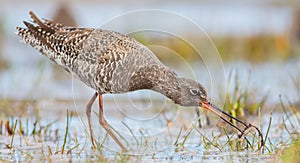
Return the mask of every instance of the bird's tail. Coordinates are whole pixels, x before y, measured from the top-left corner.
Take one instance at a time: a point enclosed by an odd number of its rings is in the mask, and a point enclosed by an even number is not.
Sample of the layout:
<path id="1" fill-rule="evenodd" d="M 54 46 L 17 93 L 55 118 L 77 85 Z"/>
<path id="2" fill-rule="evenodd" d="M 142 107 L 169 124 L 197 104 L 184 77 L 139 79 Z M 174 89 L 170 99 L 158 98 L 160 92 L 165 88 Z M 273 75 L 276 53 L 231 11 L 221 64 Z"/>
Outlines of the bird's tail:
<path id="1" fill-rule="evenodd" d="M 17 35 L 18 35 L 22 38 L 25 43 L 29 44 L 33 47 L 40 51 L 44 54 L 46 53 L 42 51 L 45 50 L 45 47 L 50 50 L 53 50 L 49 39 L 51 35 L 52 35 L 58 30 L 63 27 L 61 24 L 50 22 L 52 21 L 47 20 L 41 21 L 31 10 L 29 13 L 33 23 L 30 23 L 26 21 L 23 21 L 23 22 L 27 28 L 20 27 L 16 27 L 17 31 Z"/>

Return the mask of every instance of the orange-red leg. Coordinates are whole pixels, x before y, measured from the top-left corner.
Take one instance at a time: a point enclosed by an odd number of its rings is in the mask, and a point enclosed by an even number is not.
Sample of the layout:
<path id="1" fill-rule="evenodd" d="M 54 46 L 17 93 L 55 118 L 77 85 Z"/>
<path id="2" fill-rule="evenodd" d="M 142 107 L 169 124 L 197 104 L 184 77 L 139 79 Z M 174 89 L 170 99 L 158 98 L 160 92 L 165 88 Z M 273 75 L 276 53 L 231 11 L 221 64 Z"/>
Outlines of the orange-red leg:
<path id="1" fill-rule="evenodd" d="M 93 131 L 91 123 L 91 109 L 92 105 L 97 97 L 98 95 L 97 91 L 92 97 L 88 103 L 86 107 L 86 113 L 88 120 L 89 129 L 92 145 L 94 150 L 96 148 L 95 141 L 93 135 Z"/>
<path id="2" fill-rule="evenodd" d="M 102 96 L 103 95 L 99 94 L 99 122 L 101 125 L 114 140 L 121 148 L 123 151 L 127 151 L 127 150 L 119 140 L 113 133 L 110 128 L 107 122 L 104 117 L 103 108 L 103 101 Z"/>

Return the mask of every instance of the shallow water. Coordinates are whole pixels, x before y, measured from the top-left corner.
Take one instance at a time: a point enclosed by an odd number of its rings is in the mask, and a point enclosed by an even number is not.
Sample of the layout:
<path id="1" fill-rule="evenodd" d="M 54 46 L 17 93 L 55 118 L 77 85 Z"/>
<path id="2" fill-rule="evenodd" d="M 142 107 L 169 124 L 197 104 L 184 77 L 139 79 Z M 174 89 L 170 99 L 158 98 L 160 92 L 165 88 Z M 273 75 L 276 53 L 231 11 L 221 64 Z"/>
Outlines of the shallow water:
<path id="1" fill-rule="evenodd" d="M 119 148 L 110 137 L 107 137 L 105 130 L 99 125 L 97 115 L 93 114 L 92 119 L 95 136 L 98 142 L 103 145 L 100 152 L 91 150 L 91 145 L 89 136 L 87 133 L 87 123 L 84 109 L 85 101 L 76 101 L 76 107 L 74 107 L 74 101 L 52 101 L 52 106 L 43 102 L 38 102 L 34 104 L 41 107 L 38 113 L 34 113 L 34 107 L 28 107 L 28 115 L 25 115 L 20 118 L 16 117 L 28 131 L 32 131 L 34 127 L 33 124 L 37 118 L 34 114 L 38 114 L 41 118 L 37 126 L 45 126 L 50 123 L 55 122 L 40 136 L 29 136 L 16 134 L 13 140 L 13 148 L 8 150 L 7 145 L 11 144 L 12 136 L 0 135 L 0 160 L 22 161 L 27 160 L 85 161 L 89 161 L 101 159 L 116 160 L 122 159 L 129 160 L 137 160 L 154 162 L 161 161 L 229 161 L 242 162 L 246 161 L 257 162 L 265 161 L 267 162 L 276 160 L 278 156 L 273 154 L 273 147 L 279 148 L 281 143 L 288 143 L 290 140 L 290 136 L 286 129 L 282 127 L 283 121 L 285 119 L 285 123 L 290 132 L 294 130 L 291 125 L 286 119 L 286 115 L 279 110 L 275 111 L 272 115 L 272 121 L 268 138 L 266 145 L 270 151 L 265 149 L 263 154 L 256 152 L 251 149 L 243 151 L 237 151 L 226 145 L 227 139 L 222 129 L 216 125 L 218 120 L 215 116 L 210 116 L 213 125 L 205 126 L 197 131 L 193 126 L 197 126 L 195 110 L 183 107 L 175 109 L 177 107 L 172 103 L 168 101 L 163 112 L 158 109 L 145 110 L 143 119 L 136 117 L 132 113 L 125 115 L 121 114 L 119 109 L 114 108 L 113 101 L 105 99 L 105 116 L 109 124 L 120 134 L 125 138 L 119 138 L 131 150 L 127 153 L 118 154 Z M 265 136 L 270 118 L 270 113 L 264 113 L 257 121 L 257 117 L 248 118 L 249 122 L 260 127 Z M 71 117 L 65 150 L 64 154 L 61 154 L 66 128 L 66 109 L 76 114 Z M 219 144 L 219 149 L 213 146 L 203 139 L 203 136 Z M 177 141 L 179 144 L 185 141 L 185 135 L 189 135 L 183 146 L 173 144 Z M 295 116 L 290 116 L 295 126 L 298 126 L 297 121 Z M 233 131 L 231 140 L 236 137 L 237 133 Z M 129 105 L 125 102 L 123 106 L 125 111 Z M 201 119 L 203 124 L 205 123 L 203 111 Z M 97 111 L 97 104 L 92 108 Z M 146 117 L 150 114 L 153 114 L 157 116 Z M 167 119 L 171 121 L 168 126 Z M 181 135 L 180 128 L 183 128 Z M 61 109 L 51 109 L 53 108 L 63 108 Z M 156 115 L 155 112 L 160 113 Z M 26 126 L 26 119 L 28 122 Z"/>

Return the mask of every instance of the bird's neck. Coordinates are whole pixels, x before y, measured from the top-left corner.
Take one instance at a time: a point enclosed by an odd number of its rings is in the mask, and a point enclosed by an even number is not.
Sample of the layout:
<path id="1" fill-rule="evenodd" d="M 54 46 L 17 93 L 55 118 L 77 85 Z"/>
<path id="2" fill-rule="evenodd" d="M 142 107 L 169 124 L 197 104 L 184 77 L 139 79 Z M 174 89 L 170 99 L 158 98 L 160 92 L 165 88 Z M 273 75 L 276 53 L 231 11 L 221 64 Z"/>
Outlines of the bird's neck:
<path id="1" fill-rule="evenodd" d="M 139 81 L 133 84 L 134 86 L 130 88 L 132 89 L 131 90 L 145 89 L 149 89 L 160 93 L 166 96 L 175 102 L 175 103 L 180 104 L 181 98 L 180 78 L 177 77 L 176 73 L 175 73 L 169 69 L 163 66 L 153 65 L 154 66 L 149 66 L 143 70 L 139 71 L 141 72 L 136 74 L 139 76 L 139 80 L 133 80 L 135 81 Z"/>
<path id="2" fill-rule="evenodd" d="M 167 72 L 158 80 L 156 80 L 154 85 L 152 89 L 153 90 L 158 92 L 166 96 L 177 104 L 180 104 L 181 98 L 181 91 L 179 79 L 176 75 L 175 73 L 171 72 Z"/>

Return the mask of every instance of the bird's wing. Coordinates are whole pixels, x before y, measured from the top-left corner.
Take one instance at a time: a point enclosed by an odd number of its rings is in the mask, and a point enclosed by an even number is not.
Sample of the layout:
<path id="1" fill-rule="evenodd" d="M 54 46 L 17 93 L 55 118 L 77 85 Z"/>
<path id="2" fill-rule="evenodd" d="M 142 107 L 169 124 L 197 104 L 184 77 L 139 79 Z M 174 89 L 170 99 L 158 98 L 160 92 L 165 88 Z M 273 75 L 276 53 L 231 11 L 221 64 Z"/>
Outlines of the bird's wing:
<path id="1" fill-rule="evenodd" d="M 112 59 L 116 61 L 121 59 L 129 55 L 138 55 L 145 47 L 134 39 L 126 35 L 120 33 L 102 29 L 86 28 L 68 27 L 61 24 L 53 22 L 49 20 L 44 19 L 40 20 L 34 13 L 30 11 L 29 14 L 32 20 L 32 23 L 23 21 L 27 28 L 17 27 L 18 35 L 22 37 L 25 43 L 29 44 L 38 50 L 43 54 L 60 65 L 63 65 L 59 63 L 62 59 L 68 63 L 67 59 L 80 57 L 81 60 L 89 61 L 101 64 Z"/>

